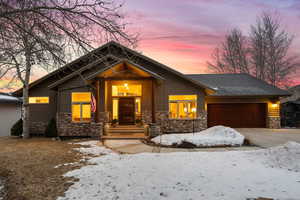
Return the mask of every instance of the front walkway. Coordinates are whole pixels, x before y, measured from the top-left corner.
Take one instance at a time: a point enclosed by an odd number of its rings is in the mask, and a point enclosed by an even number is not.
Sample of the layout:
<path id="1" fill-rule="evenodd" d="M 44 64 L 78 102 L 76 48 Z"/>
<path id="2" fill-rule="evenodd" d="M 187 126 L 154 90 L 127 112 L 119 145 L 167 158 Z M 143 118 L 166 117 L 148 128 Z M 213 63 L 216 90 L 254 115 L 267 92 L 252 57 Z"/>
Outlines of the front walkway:
<path id="1" fill-rule="evenodd" d="M 251 150 L 260 149 L 257 147 L 236 147 L 216 148 L 190 148 L 192 149 L 186 148 L 171 148 L 161 147 L 161 148 L 148 145 L 144 144 L 142 141 L 138 140 L 104 140 L 104 145 L 109 148 L 121 153 L 126 153 L 130 154 L 143 153 L 147 152 L 148 153 L 156 153 L 161 152 L 161 153 L 182 152 L 196 152 L 201 151 L 205 152 L 236 151 L 247 150 Z"/>
<path id="2" fill-rule="evenodd" d="M 258 128 L 237 128 L 236 130 L 246 137 L 250 142 L 250 143 L 260 147 L 266 148 L 279 145 L 284 144 L 290 141 L 300 142 L 300 129 L 278 129 Z"/>

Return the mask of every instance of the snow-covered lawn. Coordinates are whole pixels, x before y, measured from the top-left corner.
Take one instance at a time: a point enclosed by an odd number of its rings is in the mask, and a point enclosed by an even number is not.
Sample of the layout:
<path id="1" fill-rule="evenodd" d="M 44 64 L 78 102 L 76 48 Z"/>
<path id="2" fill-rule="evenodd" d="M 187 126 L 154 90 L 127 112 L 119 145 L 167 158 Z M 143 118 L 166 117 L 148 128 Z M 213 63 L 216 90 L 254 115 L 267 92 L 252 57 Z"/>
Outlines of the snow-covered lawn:
<path id="1" fill-rule="evenodd" d="M 89 146 L 87 147 L 82 147 L 73 149 L 80 152 L 83 153 L 81 154 L 97 156 L 109 154 L 115 153 L 113 151 L 103 146 L 98 145 L 99 143 L 99 141 L 86 141 L 84 142 L 75 143 L 75 144 L 79 144 L 85 146 Z"/>
<path id="2" fill-rule="evenodd" d="M 194 133 L 182 134 L 165 134 L 151 139 L 151 141 L 157 144 L 165 145 L 166 146 L 179 145 L 183 143 L 183 142 L 187 142 L 192 144 L 198 147 L 202 147 L 225 146 L 240 146 L 243 144 L 244 140 L 244 136 L 235 130 L 231 128 L 223 126 L 214 126 L 203 131 Z"/>
<path id="3" fill-rule="evenodd" d="M 265 197 L 280 199 L 296 199 L 300 197 L 300 144 L 292 142 L 282 146 L 266 149 L 251 151 L 207 152 L 185 152 L 157 154 L 158 153 L 148 153 L 129 155 L 110 154 L 103 156 L 92 158 L 89 161 L 95 165 L 89 165 L 67 173 L 66 176 L 78 178 L 79 181 L 72 185 L 65 194 L 65 197 L 60 197 L 59 200 L 64 200 L 71 199 L 76 200 L 80 199 L 99 200 L 121 199 L 130 200 L 140 199 L 155 200 L 163 199 L 180 200 L 191 199 L 224 200 L 239 200 L 248 198 Z"/>

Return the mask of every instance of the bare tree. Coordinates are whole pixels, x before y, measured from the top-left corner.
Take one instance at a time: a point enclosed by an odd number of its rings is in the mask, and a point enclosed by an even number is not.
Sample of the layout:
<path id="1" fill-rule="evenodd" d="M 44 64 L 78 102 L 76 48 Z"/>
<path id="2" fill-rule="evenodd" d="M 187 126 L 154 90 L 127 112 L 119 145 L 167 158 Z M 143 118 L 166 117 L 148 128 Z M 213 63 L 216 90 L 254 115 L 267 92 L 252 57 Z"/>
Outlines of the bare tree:
<path id="1" fill-rule="evenodd" d="M 292 41 L 293 41 L 293 37 L 281 28 L 281 24 L 277 18 L 268 13 L 264 13 L 257 19 L 257 23 L 253 26 L 251 26 L 250 40 L 251 44 L 251 63 L 253 64 L 255 71 L 254 75 L 259 78 L 268 82 L 273 85 L 282 86 L 288 80 L 290 75 L 294 72 L 296 68 L 299 64 L 296 56 L 290 56 L 289 51 Z"/>
<path id="2" fill-rule="evenodd" d="M 222 44 L 221 48 L 218 48 L 213 52 L 212 57 L 213 63 L 208 62 L 208 67 L 217 73 L 248 73 L 253 75 L 260 79 L 277 86 L 284 87 L 290 81 L 290 77 L 299 65 L 298 58 L 297 56 L 291 56 L 289 51 L 293 38 L 286 31 L 282 29 L 278 19 L 267 13 L 263 13 L 257 20 L 257 23 L 251 27 L 250 37 L 248 41 L 238 29 L 233 29 L 228 36 L 226 35 L 225 40 Z"/>
<path id="3" fill-rule="evenodd" d="M 119 9 L 121 5 L 117 5 L 113 0 L 49 0 L 45 1 L 39 0 L 0 0 L 0 66 L 3 74 L 12 69 L 23 85 L 23 138 L 29 138 L 29 99 L 28 95 L 30 78 L 33 66 L 39 66 L 47 69 L 60 66 L 66 62 L 67 49 L 79 54 L 93 49 L 93 44 L 98 44 L 108 39 L 112 39 L 129 44 L 134 44 L 136 38 L 125 31 L 125 23 L 122 22 L 123 17 L 119 14 Z"/>
<path id="4" fill-rule="evenodd" d="M 208 62 L 208 66 L 215 72 L 220 73 L 249 73 L 250 71 L 247 56 L 248 56 L 248 52 L 247 41 L 240 30 L 236 28 L 231 30 L 229 34 L 225 36 L 225 41 L 222 43 L 221 48 L 216 48 L 212 55 L 212 56 L 214 63 L 212 63 Z"/>

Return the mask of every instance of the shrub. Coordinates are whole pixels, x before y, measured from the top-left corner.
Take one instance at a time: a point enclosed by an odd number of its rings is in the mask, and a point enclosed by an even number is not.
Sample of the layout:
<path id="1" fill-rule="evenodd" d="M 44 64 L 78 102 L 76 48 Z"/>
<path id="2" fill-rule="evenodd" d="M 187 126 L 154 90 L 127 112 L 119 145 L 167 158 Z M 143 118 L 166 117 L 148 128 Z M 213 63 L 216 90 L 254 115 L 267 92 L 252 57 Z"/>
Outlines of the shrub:
<path id="1" fill-rule="evenodd" d="M 23 121 L 24 120 L 20 119 L 12 126 L 11 131 L 11 136 L 20 136 L 21 138 L 23 131 Z"/>
<path id="2" fill-rule="evenodd" d="M 48 137 L 57 137 L 57 132 L 56 121 L 53 117 L 49 122 L 46 128 L 45 132 L 45 136 Z"/>

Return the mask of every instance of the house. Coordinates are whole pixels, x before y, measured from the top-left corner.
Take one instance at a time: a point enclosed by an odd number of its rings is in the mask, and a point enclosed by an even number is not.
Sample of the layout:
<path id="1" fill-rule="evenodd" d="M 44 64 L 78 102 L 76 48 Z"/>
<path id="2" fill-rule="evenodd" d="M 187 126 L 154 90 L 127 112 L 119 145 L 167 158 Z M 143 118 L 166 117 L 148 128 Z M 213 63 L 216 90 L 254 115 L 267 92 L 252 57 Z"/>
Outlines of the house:
<path id="1" fill-rule="evenodd" d="M 292 95 L 289 97 L 283 98 L 281 101 L 281 122 L 282 126 L 287 127 L 300 127 L 300 85 L 298 85 L 293 87 L 288 90 Z"/>
<path id="2" fill-rule="evenodd" d="M 14 124 L 16 122 L 21 118 L 21 101 L 17 98 L 5 93 L 0 93 L 0 137 L 3 136 L 9 136 L 10 134 L 10 130 L 11 128 Z"/>
<path id="3" fill-rule="evenodd" d="M 31 133 L 43 132 L 50 118 L 56 118 L 59 136 L 97 136 L 102 135 L 104 137 L 116 135 L 122 137 L 121 133 L 134 133 L 147 132 L 148 129 L 135 126 L 140 120 L 150 127 L 150 135 L 160 131 L 165 133 L 174 132 L 189 132 L 202 130 L 208 127 L 220 124 L 235 127 L 257 127 L 280 128 L 279 103 L 279 97 L 288 96 L 288 92 L 272 86 L 246 74 L 202 75 L 185 75 L 152 59 L 134 51 L 115 42 L 110 42 L 83 56 L 61 68 L 30 84 L 29 98 L 30 108 Z M 111 121 L 118 122 L 118 127 L 108 126 Z M 22 89 L 13 93 L 17 96 L 22 96 Z"/>

